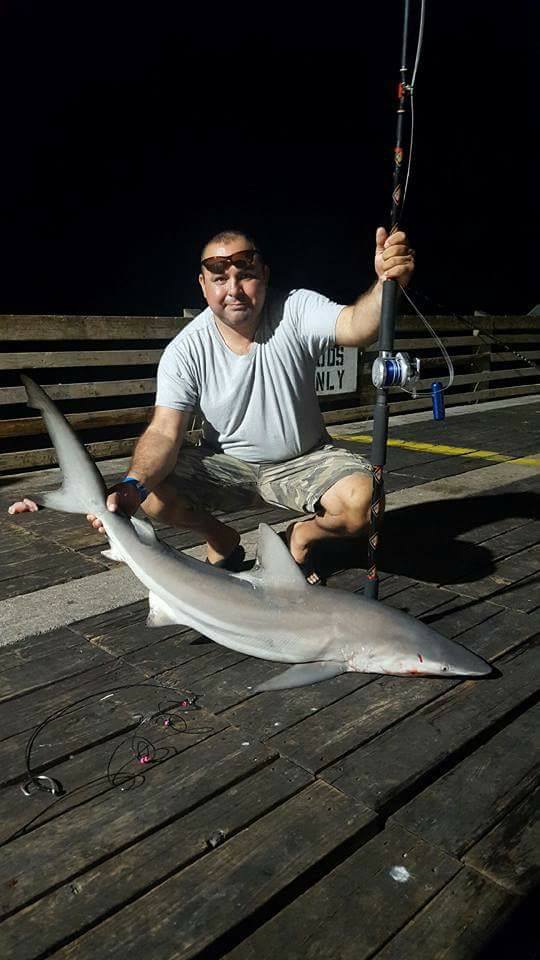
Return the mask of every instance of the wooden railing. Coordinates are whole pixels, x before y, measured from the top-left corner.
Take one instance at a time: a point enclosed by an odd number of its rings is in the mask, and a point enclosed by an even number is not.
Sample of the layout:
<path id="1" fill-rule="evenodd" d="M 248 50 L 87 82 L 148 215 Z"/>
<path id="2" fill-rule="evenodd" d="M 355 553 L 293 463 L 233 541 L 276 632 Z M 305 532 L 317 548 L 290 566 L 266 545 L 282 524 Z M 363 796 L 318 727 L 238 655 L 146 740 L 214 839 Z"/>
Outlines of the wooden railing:
<path id="1" fill-rule="evenodd" d="M 0 316 L 0 471 L 11 471 L 55 464 L 56 459 L 41 418 L 28 409 L 18 372 L 25 371 L 46 386 L 96 459 L 129 455 L 136 440 L 151 416 L 157 363 L 166 343 L 188 324 L 197 311 L 188 309 L 179 317 Z M 430 320 L 451 354 L 456 373 L 453 387 L 446 395 L 446 405 L 538 393 L 538 371 L 518 359 L 510 350 L 516 351 L 534 363 L 540 356 L 540 335 L 537 317 L 466 317 L 473 329 L 454 318 L 432 316 Z M 404 317 L 399 320 L 395 348 L 420 356 L 422 374 L 416 390 L 426 392 L 434 379 L 446 380 L 447 372 L 438 347 L 417 317 Z M 324 419 L 329 425 L 371 417 L 374 395 L 370 373 L 372 354 L 359 357 L 358 389 L 353 393 L 321 398 Z M 432 405 L 429 396 L 409 397 L 398 389 L 390 390 L 390 412 L 402 412 L 427 409 Z M 488 341 L 490 333 L 496 336 L 505 346 Z"/>

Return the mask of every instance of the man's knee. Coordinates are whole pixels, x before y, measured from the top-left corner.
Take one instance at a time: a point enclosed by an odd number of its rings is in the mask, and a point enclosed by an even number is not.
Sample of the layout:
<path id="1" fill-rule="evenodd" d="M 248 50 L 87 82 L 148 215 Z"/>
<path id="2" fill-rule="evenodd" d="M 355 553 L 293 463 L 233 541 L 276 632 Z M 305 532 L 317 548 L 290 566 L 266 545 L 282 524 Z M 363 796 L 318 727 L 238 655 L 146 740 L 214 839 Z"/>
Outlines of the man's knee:
<path id="1" fill-rule="evenodd" d="M 181 494 L 173 481 L 167 478 L 155 488 L 141 505 L 142 510 L 150 518 L 167 522 L 178 521 L 183 517 L 189 520 L 189 514 L 194 511 L 189 499 Z"/>
<path id="2" fill-rule="evenodd" d="M 332 513 L 342 515 L 344 527 L 348 535 L 354 536 L 363 532 L 369 527 L 372 495 L 372 479 L 368 474 L 356 473 L 341 479 L 321 499 L 321 505 Z M 381 503 L 381 511 L 384 504 Z"/>

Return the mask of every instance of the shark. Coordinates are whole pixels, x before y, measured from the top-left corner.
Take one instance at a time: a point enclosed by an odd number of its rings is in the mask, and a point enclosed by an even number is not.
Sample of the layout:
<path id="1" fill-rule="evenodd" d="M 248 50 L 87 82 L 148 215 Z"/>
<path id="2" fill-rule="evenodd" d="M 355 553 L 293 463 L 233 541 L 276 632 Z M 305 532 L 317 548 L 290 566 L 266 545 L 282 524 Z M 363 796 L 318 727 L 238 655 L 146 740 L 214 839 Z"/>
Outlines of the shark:
<path id="1" fill-rule="evenodd" d="M 479 656 L 407 614 L 357 594 L 333 588 L 310 587 L 282 540 L 270 526 L 260 523 L 256 566 L 251 571 L 232 573 L 190 557 L 159 540 L 151 522 L 107 510 L 105 481 L 93 460 L 60 410 L 39 385 L 26 375 L 21 375 L 30 405 L 41 412 L 56 452 L 63 480 L 59 488 L 34 496 L 39 505 L 66 512 L 97 515 L 101 520 L 110 546 L 103 554 L 124 563 L 149 591 L 148 627 L 182 624 L 223 646 L 257 658 L 285 664 L 286 670 L 253 688 L 255 693 L 303 686 L 327 680 L 349 671 L 407 676 L 485 677 L 493 671 L 490 665 Z"/>

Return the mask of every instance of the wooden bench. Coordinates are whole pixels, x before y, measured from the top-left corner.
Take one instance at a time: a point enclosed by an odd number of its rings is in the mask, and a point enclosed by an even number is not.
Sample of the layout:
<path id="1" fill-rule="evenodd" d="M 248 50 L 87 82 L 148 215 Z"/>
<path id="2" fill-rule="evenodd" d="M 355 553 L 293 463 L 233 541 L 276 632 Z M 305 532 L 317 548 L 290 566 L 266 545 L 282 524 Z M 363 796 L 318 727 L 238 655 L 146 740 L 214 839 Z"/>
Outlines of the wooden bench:
<path id="1" fill-rule="evenodd" d="M 96 459 L 129 456 L 135 441 L 151 417 L 157 363 L 165 345 L 195 316 L 198 310 L 187 310 L 178 317 L 0 316 L 0 470 L 10 472 L 56 464 L 56 458 L 41 418 L 28 408 L 18 372 L 25 371 L 46 386 Z M 453 387 L 446 395 L 447 405 L 539 393 L 537 371 L 488 338 L 490 333 L 532 362 L 540 358 L 538 320 L 533 317 L 466 317 L 472 328 L 452 317 L 435 317 L 430 319 L 451 355 L 456 373 Z M 327 425 L 371 418 L 374 395 L 370 372 L 373 353 L 358 356 L 358 385 L 354 392 L 321 396 L 321 406 Z M 426 392 L 435 378 L 446 382 L 447 371 L 439 349 L 420 320 L 415 317 L 401 317 L 394 347 L 422 358 L 422 377 L 416 389 Z M 430 409 L 430 396 L 412 398 L 395 387 L 390 392 L 390 412 L 403 412 Z"/>

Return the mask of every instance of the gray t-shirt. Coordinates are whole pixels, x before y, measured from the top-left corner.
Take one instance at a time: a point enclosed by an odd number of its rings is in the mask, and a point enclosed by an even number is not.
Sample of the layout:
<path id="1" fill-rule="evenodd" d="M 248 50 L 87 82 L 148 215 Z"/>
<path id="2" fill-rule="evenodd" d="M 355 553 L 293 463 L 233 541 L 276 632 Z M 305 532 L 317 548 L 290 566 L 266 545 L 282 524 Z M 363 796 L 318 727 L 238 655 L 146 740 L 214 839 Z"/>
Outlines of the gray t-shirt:
<path id="1" fill-rule="evenodd" d="M 158 368 L 156 404 L 182 411 L 198 411 L 202 414 L 204 442 L 214 449 L 250 462 L 279 462 L 300 456 L 327 437 L 314 385 L 317 360 L 323 351 L 335 345 L 336 319 L 344 307 L 315 292 L 301 289 L 285 293 L 269 290 L 254 341 L 248 354 L 239 356 L 228 348 L 218 330 L 211 309 L 207 308 L 173 339 L 164 351 Z"/>

